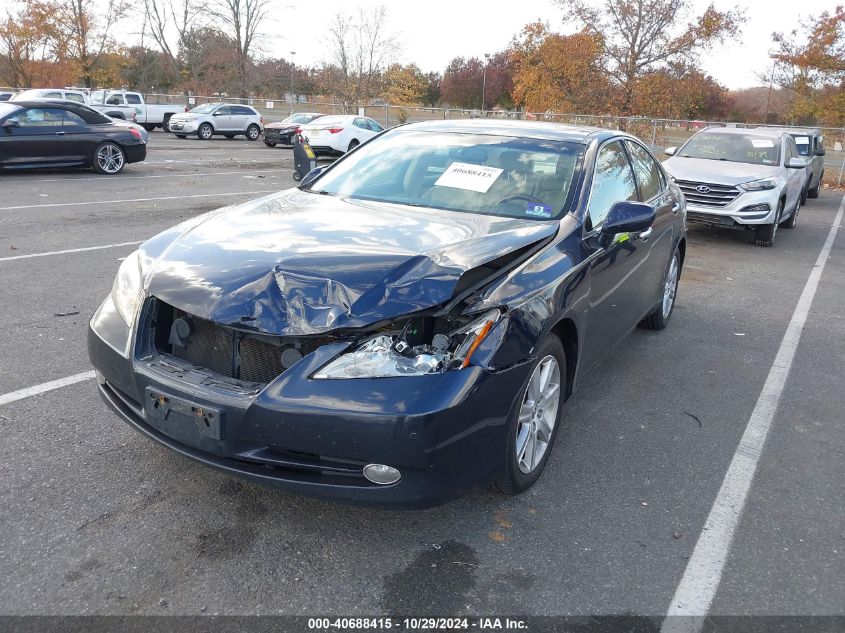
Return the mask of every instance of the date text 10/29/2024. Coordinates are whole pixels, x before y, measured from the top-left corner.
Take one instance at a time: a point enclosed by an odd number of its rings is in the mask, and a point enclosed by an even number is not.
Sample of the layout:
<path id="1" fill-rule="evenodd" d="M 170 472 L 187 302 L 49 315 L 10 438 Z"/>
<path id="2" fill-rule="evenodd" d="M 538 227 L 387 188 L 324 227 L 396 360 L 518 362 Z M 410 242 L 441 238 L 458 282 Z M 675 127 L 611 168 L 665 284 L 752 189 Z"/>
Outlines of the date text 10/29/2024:
<path id="1" fill-rule="evenodd" d="M 369 631 L 386 630 L 409 631 L 494 630 L 518 630 L 527 631 L 528 627 L 525 621 L 517 618 L 495 617 L 485 617 L 471 618 L 459 617 L 451 618 L 429 617 L 405 617 L 401 618 L 381 617 L 340 617 L 336 618 L 308 618 L 308 629 L 314 631 Z"/>

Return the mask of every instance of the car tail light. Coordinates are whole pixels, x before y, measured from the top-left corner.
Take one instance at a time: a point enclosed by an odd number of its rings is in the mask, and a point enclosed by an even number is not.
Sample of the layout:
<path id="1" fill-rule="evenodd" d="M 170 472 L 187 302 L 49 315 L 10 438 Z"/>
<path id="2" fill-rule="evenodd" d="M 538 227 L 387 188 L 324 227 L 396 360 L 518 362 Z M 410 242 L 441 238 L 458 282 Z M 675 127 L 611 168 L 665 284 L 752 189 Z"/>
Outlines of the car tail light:
<path id="1" fill-rule="evenodd" d="M 189 107 L 187 106 L 184 107 L 184 112 L 189 112 Z"/>
<path id="2" fill-rule="evenodd" d="M 329 133 L 334 134 L 336 134 L 342 132 L 344 128 L 340 127 L 330 127 L 332 128 L 328 128 Z"/>
<path id="3" fill-rule="evenodd" d="M 130 133 L 134 136 L 140 140 L 143 140 L 143 138 L 139 130 L 138 130 L 134 128 L 129 128 Z"/>
<path id="4" fill-rule="evenodd" d="M 302 131 L 301 127 L 297 127 L 294 132 L 294 134 L 299 135 L 301 135 Z"/>

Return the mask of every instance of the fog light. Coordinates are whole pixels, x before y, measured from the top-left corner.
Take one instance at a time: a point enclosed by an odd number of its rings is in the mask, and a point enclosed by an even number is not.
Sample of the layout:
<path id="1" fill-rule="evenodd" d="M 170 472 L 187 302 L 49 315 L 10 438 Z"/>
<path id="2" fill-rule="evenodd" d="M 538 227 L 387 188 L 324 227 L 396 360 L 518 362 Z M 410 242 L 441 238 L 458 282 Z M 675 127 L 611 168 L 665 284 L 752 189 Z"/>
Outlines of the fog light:
<path id="1" fill-rule="evenodd" d="M 376 484 L 384 485 L 388 485 L 398 482 L 401 476 L 398 470 L 389 466 L 381 464 L 369 464 L 363 468 L 363 474 L 368 480 Z"/>

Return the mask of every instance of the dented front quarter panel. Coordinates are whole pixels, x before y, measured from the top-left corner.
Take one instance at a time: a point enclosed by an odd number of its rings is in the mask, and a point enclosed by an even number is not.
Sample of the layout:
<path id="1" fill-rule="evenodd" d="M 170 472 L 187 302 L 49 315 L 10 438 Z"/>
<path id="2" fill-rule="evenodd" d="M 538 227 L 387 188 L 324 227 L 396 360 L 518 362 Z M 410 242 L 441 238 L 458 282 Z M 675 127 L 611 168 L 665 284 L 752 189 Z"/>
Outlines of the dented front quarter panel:
<path id="1" fill-rule="evenodd" d="M 587 254 L 581 240 L 581 224 L 575 216 L 567 215 L 560 222 L 560 228 L 555 239 L 539 253 L 520 266 L 490 284 L 477 298 L 468 309 L 474 312 L 501 306 L 506 309 L 506 315 L 476 352 L 473 358 L 474 363 L 495 370 L 519 364 L 533 357 L 535 347 L 549 331 L 563 319 L 571 319 L 578 331 L 582 331 L 584 310 L 578 309 L 588 296 L 589 290 L 588 270 L 585 265 Z"/>

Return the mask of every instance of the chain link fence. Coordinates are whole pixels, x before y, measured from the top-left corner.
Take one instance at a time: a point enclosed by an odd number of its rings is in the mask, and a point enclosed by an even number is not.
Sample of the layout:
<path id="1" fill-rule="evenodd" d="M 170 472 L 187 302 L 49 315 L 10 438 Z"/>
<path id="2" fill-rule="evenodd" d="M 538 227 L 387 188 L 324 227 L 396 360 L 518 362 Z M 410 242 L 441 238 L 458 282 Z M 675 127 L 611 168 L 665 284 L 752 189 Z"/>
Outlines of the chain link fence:
<path id="1" fill-rule="evenodd" d="M 224 93 L 209 95 L 197 95 L 144 93 L 144 100 L 150 104 L 175 104 L 193 107 L 207 103 L 224 102 L 251 106 L 260 112 L 266 122 L 279 121 L 292 113 L 311 112 L 326 114 L 359 114 L 374 119 L 386 127 L 412 122 L 474 118 L 548 121 L 576 125 L 587 125 L 599 128 L 623 130 L 638 137 L 658 153 L 669 147 L 681 145 L 695 133 L 708 126 L 730 126 L 744 128 L 754 128 L 765 124 L 735 123 L 722 121 L 658 119 L 646 117 L 628 117 L 547 112 L 538 113 L 495 109 L 484 111 L 469 109 L 410 106 L 396 106 L 385 104 L 369 105 L 360 107 L 320 100 L 290 102 L 290 99 L 248 98 L 231 97 Z M 842 187 L 845 182 L 845 128 L 821 127 L 826 147 L 824 183 L 832 187 Z M 788 129 L 793 126 L 776 126 L 766 124 L 765 127 L 781 127 Z M 14 92 L 16 90 L 0 87 L 0 91 L 6 90 Z"/>

